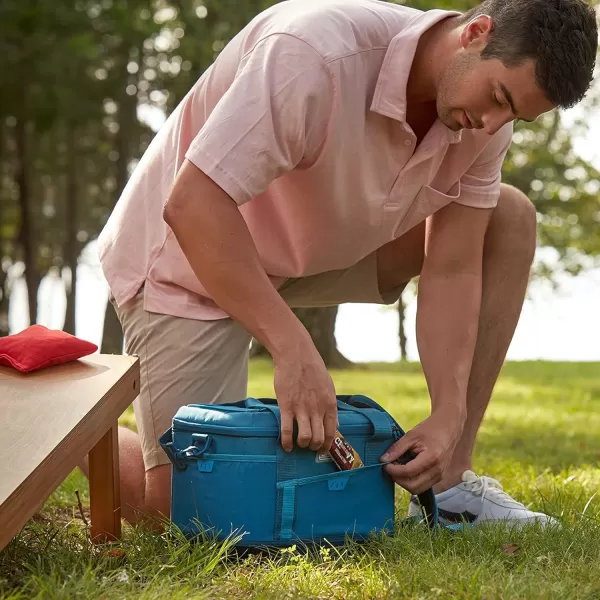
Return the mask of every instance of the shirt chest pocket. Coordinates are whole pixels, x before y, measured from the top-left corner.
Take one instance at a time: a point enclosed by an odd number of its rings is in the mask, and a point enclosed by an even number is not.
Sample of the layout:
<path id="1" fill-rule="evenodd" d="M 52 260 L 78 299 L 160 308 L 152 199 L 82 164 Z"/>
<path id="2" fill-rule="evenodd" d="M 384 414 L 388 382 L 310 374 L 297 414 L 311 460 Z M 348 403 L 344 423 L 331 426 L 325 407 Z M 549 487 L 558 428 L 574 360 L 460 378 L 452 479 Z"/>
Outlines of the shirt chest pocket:
<path id="1" fill-rule="evenodd" d="M 458 181 L 445 193 L 426 185 L 420 189 L 410 207 L 398 225 L 394 233 L 394 238 L 398 238 L 405 233 L 445 206 L 456 200 L 460 195 L 460 181 Z"/>

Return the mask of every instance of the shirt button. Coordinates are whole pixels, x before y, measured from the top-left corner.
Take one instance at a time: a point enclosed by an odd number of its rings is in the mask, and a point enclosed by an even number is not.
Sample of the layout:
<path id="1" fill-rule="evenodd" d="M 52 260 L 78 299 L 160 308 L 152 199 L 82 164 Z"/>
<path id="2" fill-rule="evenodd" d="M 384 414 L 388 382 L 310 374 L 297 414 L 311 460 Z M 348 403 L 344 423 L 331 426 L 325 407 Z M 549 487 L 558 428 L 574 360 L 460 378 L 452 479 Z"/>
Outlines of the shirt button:
<path id="1" fill-rule="evenodd" d="M 412 142 L 411 141 L 407 139 L 408 140 L 405 140 L 404 144 L 407 146 L 411 146 L 412 144 Z"/>

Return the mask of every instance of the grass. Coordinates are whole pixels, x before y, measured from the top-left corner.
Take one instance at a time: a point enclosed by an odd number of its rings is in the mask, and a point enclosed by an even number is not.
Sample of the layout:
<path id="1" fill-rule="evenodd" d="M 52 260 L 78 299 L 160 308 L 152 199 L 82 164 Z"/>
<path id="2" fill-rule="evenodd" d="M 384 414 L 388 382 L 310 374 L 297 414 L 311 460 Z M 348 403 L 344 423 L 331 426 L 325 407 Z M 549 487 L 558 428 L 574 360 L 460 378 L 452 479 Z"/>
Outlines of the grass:
<path id="1" fill-rule="evenodd" d="M 79 490 L 84 506 L 88 504 L 87 483 L 77 471 L 71 474 L 44 507 L 0 555 L 0 597 L 12 600 L 28 598 L 73 599 L 170 599 L 313 598 L 334 599 L 425 598 L 498 599 L 513 598 L 600 599 L 600 500 L 596 494 L 600 485 L 598 433 L 600 429 L 600 365 L 592 364 L 527 362 L 505 365 L 477 443 L 475 470 L 501 480 L 506 490 L 535 509 L 546 511 L 560 519 L 561 529 L 544 530 L 532 525 L 522 530 L 497 526 L 433 536 L 420 529 L 399 528 L 395 536 L 360 546 L 350 543 L 340 548 L 322 548 L 320 552 L 305 553 L 298 548 L 238 558 L 228 544 L 190 543 L 174 530 L 158 535 L 138 527 L 124 526 L 124 541 L 110 547 L 92 547 L 78 511 L 75 490 Z M 426 386 L 418 364 L 401 365 L 376 365 L 333 373 L 338 393 L 366 393 L 389 409 L 404 428 L 410 428 L 428 413 Z M 251 364 L 250 395 L 273 396 L 271 368 L 265 361 Z M 397 500 L 400 516 L 405 512 L 409 495 L 398 489 Z M 130 411 L 121 418 L 124 424 L 135 426 Z"/>

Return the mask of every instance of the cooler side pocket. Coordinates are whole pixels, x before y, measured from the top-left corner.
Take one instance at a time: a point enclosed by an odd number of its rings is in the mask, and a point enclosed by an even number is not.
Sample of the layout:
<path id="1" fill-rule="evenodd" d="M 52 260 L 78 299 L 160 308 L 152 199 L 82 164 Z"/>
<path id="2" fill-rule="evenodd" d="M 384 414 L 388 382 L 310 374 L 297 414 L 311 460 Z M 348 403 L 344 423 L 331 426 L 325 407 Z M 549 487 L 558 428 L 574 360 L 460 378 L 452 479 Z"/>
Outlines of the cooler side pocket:
<path id="1" fill-rule="evenodd" d="M 283 490 L 283 510 L 277 526 L 281 541 L 301 540 L 318 542 L 326 539 L 333 543 L 343 541 L 346 535 L 359 540 L 366 539 L 372 533 L 384 532 L 392 534 L 394 526 L 394 485 L 392 479 L 382 470 L 382 465 L 378 464 L 347 471 L 340 471 L 328 474 L 281 482 L 277 486 Z"/>

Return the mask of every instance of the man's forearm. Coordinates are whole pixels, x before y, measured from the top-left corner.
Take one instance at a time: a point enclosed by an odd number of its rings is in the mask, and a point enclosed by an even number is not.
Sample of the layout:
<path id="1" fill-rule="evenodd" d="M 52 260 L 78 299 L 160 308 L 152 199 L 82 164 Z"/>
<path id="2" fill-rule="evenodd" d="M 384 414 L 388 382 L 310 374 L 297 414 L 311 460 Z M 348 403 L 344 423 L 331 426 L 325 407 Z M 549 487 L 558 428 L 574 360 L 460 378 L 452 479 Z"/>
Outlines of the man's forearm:
<path id="1" fill-rule="evenodd" d="M 181 178 L 176 184 L 165 207 L 164 218 L 173 231 L 195 274 L 217 304 L 266 347 L 273 354 L 283 353 L 302 345 L 310 343 L 310 336 L 272 285 L 260 262 L 257 250 L 237 206 L 230 197 L 201 172 L 193 172 L 194 166 L 187 164 Z"/>
<path id="2" fill-rule="evenodd" d="M 462 419 L 466 418 L 466 401 L 468 384 L 477 336 L 479 315 L 481 302 L 481 276 L 472 273 L 443 275 L 423 273 L 419 283 L 417 318 L 417 341 L 423 369 L 428 385 L 432 403 L 432 413 L 438 412 Z"/>

